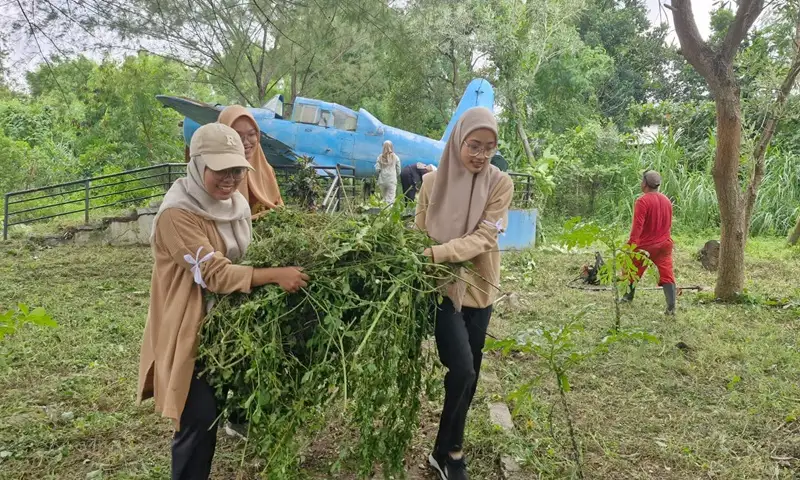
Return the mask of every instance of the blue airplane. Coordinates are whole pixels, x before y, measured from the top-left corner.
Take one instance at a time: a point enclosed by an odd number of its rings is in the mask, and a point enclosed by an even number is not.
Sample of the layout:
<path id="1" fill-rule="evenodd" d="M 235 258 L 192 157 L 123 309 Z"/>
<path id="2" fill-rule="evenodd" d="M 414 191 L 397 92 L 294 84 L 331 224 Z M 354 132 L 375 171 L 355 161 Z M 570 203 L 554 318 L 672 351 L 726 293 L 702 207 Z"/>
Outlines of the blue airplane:
<path id="1" fill-rule="evenodd" d="M 284 100 L 282 95 L 277 95 L 261 108 L 249 108 L 261 129 L 261 145 L 270 163 L 277 166 L 294 164 L 298 156 L 312 157 L 315 166 L 326 167 L 345 165 L 354 167 L 356 177 L 369 177 L 374 175 L 376 158 L 380 155 L 385 140 L 393 142 L 395 153 L 400 157 L 403 167 L 420 162 L 437 166 L 447 140 L 457 121 L 466 110 L 475 106 L 482 106 L 494 110 L 494 90 L 490 83 L 483 79 L 474 79 L 468 85 L 440 140 L 436 140 L 385 125 L 363 108 L 356 112 L 341 105 L 297 96 L 294 102 L 290 119 L 284 118 Z M 189 145 L 193 133 L 203 124 L 215 122 L 224 106 L 208 104 L 183 97 L 158 95 L 157 99 L 165 106 L 172 108 L 185 116 L 183 123 L 184 142 Z M 501 168 L 505 161 L 498 155 L 492 161 Z"/>

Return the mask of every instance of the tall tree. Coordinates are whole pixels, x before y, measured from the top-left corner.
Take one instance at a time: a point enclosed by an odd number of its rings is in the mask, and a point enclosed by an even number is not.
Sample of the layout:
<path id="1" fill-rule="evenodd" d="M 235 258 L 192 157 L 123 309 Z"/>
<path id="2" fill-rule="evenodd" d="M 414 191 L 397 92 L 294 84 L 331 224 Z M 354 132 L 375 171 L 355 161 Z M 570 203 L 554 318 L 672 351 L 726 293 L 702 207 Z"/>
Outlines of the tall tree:
<path id="1" fill-rule="evenodd" d="M 614 61 L 613 72 L 598 88 L 598 99 L 602 115 L 614 119 L 619 126 L 625 126 L 630 105 L 654 99 L 658 85 L 658 80 L 667 66 L 666 26 L 653 27 L 649 21 L 647 8 L 643 0 L 590 0 L 578 24 L 579 32 L 584 43 L 592 47 L 602 47 Z"/>
<path id="2" fill-rule="evenodd" d="M 202 73 L 216 84 L 221 86 L 240 102 L 260 106 L 291 76 L 291 88 L 305 88 L 309 81 L 334 68 L 339 59 L 358 44 L 345 33 L 353 30 L 341 26 L 359 25 L 362 31 L 388 30 L 385 20 L 389 10 L 385 2 L 377 0 L 317 0 L 313 2 L 298 2 L 294 0 L 255 0 L 244 2 L 233 0 L 109 0 L 50 0 L 43 2 L 15 0 L 20 20 L 15 23 L 16 28 L 34 40 L 47 62 L 45 45 L 60 51 L 76 32 L 83 32 L 84 45 L 109 49 L 122 48 L 147 51 L 182 63 Z"/>
<path id="3" fill-rule="evenodd" d="M 402 128 L 433 136 L 441 135 L 467 84 L 476 74 L 476 65 L 486 57 L 475 48 L 475 33 L 487 27 L 476 13 L 477 5 L 475 0 L 456 2 L 449 0 L 412 0 L 402 7 L 395 10 L 391 41 L 385 42 L 385 52 L 382 71 L 378 74 L 390 78 L 389 92 L 386 104 L 390 121 Z"/>
<path id="4" fill-rule="evenodd" d="M 585 0 L 564 0 L 556 2 L 548 0 L 530 0 L 525 2 L 502 0 L 483 5 L 484 14 L 489 20 L 478 48 L 486 52 L 495 71 L 498 89 L 502 92 L 502 99 L 510 112 L 527 157 L 533 160 L 533 151 L 525 128 L 530 106 L 525 102 L 526 90 L 535 85 L 538 75 L 546 64 L 560 55 L 575 51 L 583 46 L 577 32 L 575 24 L 585 6 Z"/>
<path id="5" fill-rule="evenodd" d="M 774 113 L 765 125 L 753 155 L 754 162 L 744 191 L 739 179 L 742 137 L 742 127 L 741 88 L 734 69 L 734 59 L 749 31 L 764 9 L 764 0 L 740 0 L 736 13 L 720 42 L 716 46 L 703 40 L 698 30 L 692 10 L 691 0 L 673 0 L 668 7 L 673 13 L 675 28 L 681 47 L 681 53 L 706 81 L 716 104 L 717 139 L 714 166 L 712 172 L 720 210 L 721 232 L 721 244 L 719 268 L 715 293 L 716 297 L 723 300 L 732 300 L 742 293 L 744 285 L 744 253 L 752 212 L 764 172 L 764 154 L 770 142 L 785 102 L 800 69 L 800 18 L 796 29 L 794 61 L 776 97 Z"/>

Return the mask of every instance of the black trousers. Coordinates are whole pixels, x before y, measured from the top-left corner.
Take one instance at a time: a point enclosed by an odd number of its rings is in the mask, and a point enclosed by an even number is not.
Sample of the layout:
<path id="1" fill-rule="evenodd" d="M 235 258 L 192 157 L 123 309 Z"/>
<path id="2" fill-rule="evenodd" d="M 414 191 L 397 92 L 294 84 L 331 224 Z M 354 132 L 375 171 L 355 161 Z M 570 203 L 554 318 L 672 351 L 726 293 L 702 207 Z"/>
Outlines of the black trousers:
<path id="1" fill-rule="evenodd" d="M 207 480 L 210 475 L 212 462 L 216 447 L 218 406 L 213 390 L 205 380 L 197 377 L 197 367 L 191 383 L 185 407 L 180 419 L 180 430 L 175 433 L 172 444 L 172 480 Z"/>
<path id="2" fill-rule="evenodd" d="M 450 299 L 445 298 L 436 313 L 435 336 L 439 358 L 448 371 L 445 376 L 445 399 L 434 449 L 441 454 L 462 450 L 467 413 L 475 393 L 482 360 L 482 352 L 485 342 L 486 334 L 492 311 L 492 306 L 484 308 L 475 308 L 463 307 L 461 312 L 456 312 Z"/>
<path id="3" fill-rule="evenodd" d="M 417 193 L 417 186 L 422 182 L 422 174 L 419 169 L 416 168 L 416 165 L 410 165 L 403 168 L 400 175 L 401 184 L 403 192 L 407 200 L 414 201 Z"/>

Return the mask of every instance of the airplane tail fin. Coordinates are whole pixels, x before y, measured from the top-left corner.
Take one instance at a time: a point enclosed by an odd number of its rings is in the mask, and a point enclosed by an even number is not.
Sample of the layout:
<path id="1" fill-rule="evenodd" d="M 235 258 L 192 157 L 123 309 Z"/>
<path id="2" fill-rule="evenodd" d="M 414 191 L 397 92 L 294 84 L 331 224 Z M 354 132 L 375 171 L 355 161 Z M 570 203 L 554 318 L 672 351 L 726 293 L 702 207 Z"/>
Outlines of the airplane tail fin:
<path id="1" fill-rule="evenodd" d="M 443 143 L 447 141 L 458 120 L 468 108 L 478 106 L 482 106 L 494 111 L 494 91 L 492 86 L 486 79 L 476 78 L 471 81 L 467 87 L 456 109 L 447 126 L 442 138 Z"/>

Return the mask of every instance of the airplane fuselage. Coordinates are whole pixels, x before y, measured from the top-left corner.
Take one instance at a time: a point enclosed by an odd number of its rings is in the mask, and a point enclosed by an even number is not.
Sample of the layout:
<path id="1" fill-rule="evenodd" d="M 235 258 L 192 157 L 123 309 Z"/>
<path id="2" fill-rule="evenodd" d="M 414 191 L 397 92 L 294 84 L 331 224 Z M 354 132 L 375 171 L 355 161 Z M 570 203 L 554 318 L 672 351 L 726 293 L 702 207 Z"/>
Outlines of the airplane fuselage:
<path id="1" fill-rule="evenodd" d="M 315 165 L 325 167 L 344 165 L 353 167 L 357 177 L 368 177 L 375 174 L 375 164 L 385 141 L 391 141 L 402 166 L 420 163 L 437 165 L 444 149 L 446 142 L 460 115 L 469 108 L 479 105 L 493 110 L 494 102 L 494 91 L 486 80 L 474 79 L 468 86 L 441 139 L 437 140 L 385 125 L 363 108 L 357 112 L 341 105 L 298 96 L 294 101 L 290 120 L 283 117 L 284 110 L 283 99 L 279 94 L 263 108 L 249 108 L 262 132 L 261 144 L 268 159 L 275 166 L 294 164 L 298 156 L 312 157 Z M 179 97 L 158 96 L 162 103 L 186 115 L 183 126 L 185 142 L 188 146 L 194 132 L 202 124 L 215 121 L 222 108 Z"/>
<path id="2" fill-rule="evenodd" d="M 298 156 L 313 157 L 315 165 L 322 166 L 348 165 L 354 167 L 356 176 L 367 177 L 375 174 L 375 163 L 382 150 L 383 143 L 388 140 L 392 142 L 395 152 L 400 159 L 402 166 L 411 165 L 418 162 L 437 165 L 445 145 L 443 141 L 435 140 L 392 127 L 368 123 L 376 128 L 357 128 L 353 131 L 338 129 L 333 126 L 322 126 L 318 124 L 304 123 L 276 118 L 274 112 L 264 109 L 251 109 L 261 131 L 290 148 Z M 184 136 L 188 140 L 200 125 L 189 118 L 184 119 Z M 269 159 L 274 163 L 281 164 L 282 162 Z M 363 116 L 363 110 L 358 117 Z"/>

